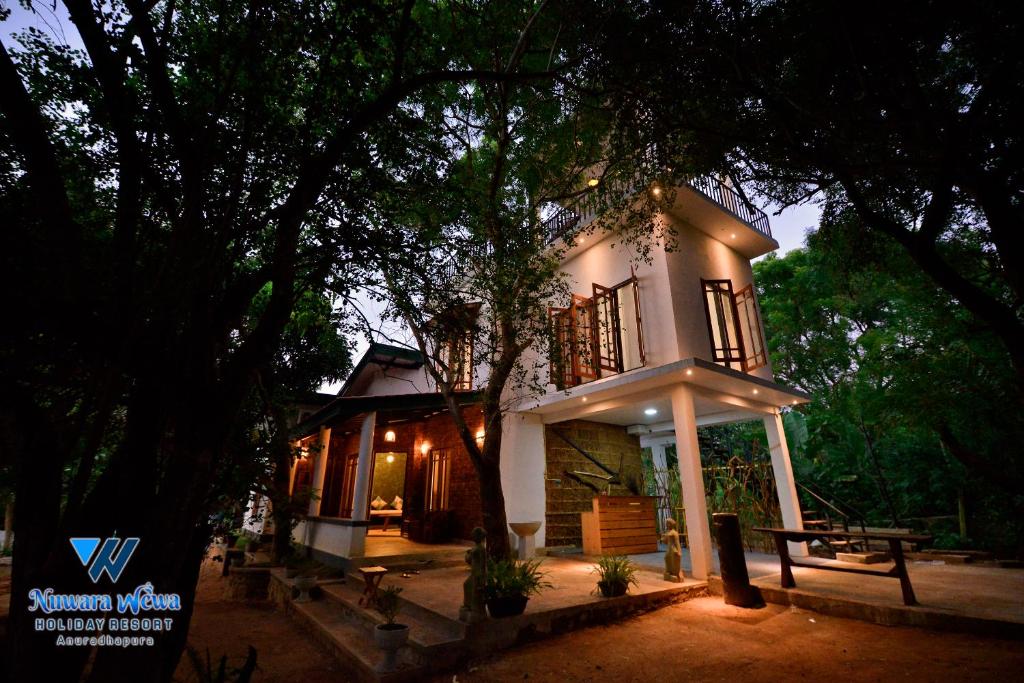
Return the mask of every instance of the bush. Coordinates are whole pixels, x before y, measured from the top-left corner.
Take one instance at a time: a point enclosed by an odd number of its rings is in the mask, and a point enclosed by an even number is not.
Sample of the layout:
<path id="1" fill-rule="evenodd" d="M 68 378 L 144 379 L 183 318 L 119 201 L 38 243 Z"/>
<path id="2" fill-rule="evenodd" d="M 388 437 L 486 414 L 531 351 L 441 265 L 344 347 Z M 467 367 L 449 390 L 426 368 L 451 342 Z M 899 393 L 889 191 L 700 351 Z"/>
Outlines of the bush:
<path id="1" fill-rule="evenodd" d="M 489 560 L 485 591 L 485 599 L 489 599 L 503 597 L 526 596 L 539 593 L 543 588 L 550 588 L 551 584 L 544 580 L 545 574 L 539 568 L 541 563 L 540 559 L 528 560 L 509 559 L 498 561 Z"/>

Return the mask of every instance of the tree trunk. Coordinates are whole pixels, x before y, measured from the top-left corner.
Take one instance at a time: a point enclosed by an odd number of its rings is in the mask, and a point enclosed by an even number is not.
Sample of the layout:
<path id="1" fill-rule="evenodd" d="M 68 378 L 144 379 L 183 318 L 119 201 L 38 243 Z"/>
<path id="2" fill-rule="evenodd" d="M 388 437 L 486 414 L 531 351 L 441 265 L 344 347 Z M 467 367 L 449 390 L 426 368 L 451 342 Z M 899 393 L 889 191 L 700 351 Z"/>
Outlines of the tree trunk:
<path id="1" fill-rule="evenodd" d="M 502 486 L 499 461 L 495 458 L 487 458 L 485 452 L 485 457 L 478 467 L 478 471 L 483 522 L 483 527 L 487 534 L 487 550 L 490 557 L 495 560 L 504 560 L 510 556 L 511 550 L 503 490 Z"/>
<path id="2" fill-rule="evenodd" d="M 275 447 L 275 463 L 273 475 L 273 492 L 270 498 L 271 511 L 274 522 L 273 553 L 273 561 L 280 564 L 291 552 L 291 535 L 294 518 L 289 488 L 290 480 L 291 456 L 290 449 L 282 453 Z"/>

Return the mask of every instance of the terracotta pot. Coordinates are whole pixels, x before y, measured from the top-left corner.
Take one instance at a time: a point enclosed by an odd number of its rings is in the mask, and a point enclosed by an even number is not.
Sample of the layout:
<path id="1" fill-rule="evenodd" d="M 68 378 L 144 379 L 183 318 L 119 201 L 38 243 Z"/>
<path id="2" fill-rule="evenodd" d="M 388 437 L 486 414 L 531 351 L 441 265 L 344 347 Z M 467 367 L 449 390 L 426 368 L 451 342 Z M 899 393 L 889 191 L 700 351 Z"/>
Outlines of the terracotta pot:
<path id="1" fill-rule="evenodd" d="M 628 583 L 624 582 L 613 582 L 599 581 L 598 584 L 600 591 L 603 597 L 618 597 L 626 594 L 628 587 Z"/>
<path id="2" fill-rule="evenodd" d="M 519 615 L 523 613 L 529 600 L 528 596 L 520 595 L 513 595 L 511 596 L 500 596 L 488 599 L 486 603 L 489 614 L 493 618 L 499 618 L 515 616 Z"/>

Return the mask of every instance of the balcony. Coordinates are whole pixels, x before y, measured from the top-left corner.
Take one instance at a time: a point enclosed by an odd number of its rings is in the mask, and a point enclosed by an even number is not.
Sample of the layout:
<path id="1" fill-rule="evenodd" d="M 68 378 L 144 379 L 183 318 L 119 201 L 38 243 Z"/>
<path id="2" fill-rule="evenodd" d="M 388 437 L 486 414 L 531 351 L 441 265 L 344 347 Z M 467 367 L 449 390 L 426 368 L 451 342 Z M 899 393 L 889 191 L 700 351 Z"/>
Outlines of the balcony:
<path id="1" fill-rule="evenodd" d="M 690 191 L 705 201 L 713 204 L 732 218 L 768 240 L 774 241 L 772 235 L 768 217 L 764 212 L 749 204 L 735 190 L 716 178 L 709 176 L 700 176 L 687 179 L 681 189 Z M 594 220 L 600 212 L 600 204 L 596 195 L 591 194 L 580 198 L 570 205 L 559 209 L 542 223 L 543 234 L 549 244 L 584 227 Z M 630 187 L 624 194 L 635 192 L 635 187 Z"/>

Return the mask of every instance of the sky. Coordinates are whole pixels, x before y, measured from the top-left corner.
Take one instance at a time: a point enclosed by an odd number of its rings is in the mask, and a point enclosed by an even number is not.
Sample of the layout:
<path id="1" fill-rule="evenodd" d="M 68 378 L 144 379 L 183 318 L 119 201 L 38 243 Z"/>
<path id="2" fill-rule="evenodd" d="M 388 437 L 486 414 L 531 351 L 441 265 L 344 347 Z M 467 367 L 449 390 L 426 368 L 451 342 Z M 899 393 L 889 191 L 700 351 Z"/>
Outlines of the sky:
<path id="1" fill-rule="evenodd" d="M 9 47 L 12 42 L 9 36 L 31 26 L 49 34 L 59 41 L 81 48 L 77 32 L 68 18 L 63 4 L 50 2 L 35 2 L 36 12 L 26 10 L 13 0 L 0 0 L 0 6 L 12 9 L 11 17 L 4 23 L 0 33 Z M 772 233 L 780 247 L 775 253 L 781 255 L 802 245 L 807 231 L 816 228 L 821 211 L 811 203 L 785 209 L 778 216 L 769 208 L 765 210 L 769 215 Z M 364 337 L 355 339 L 353 359 L 357 359 L 368 349 L 368 342 Z M 363 313 L 374 320 L 377 316 L 378 306 L 367 301 Z M 336 393 L 340 384 L 322 386 L 322 391 Z"/>

